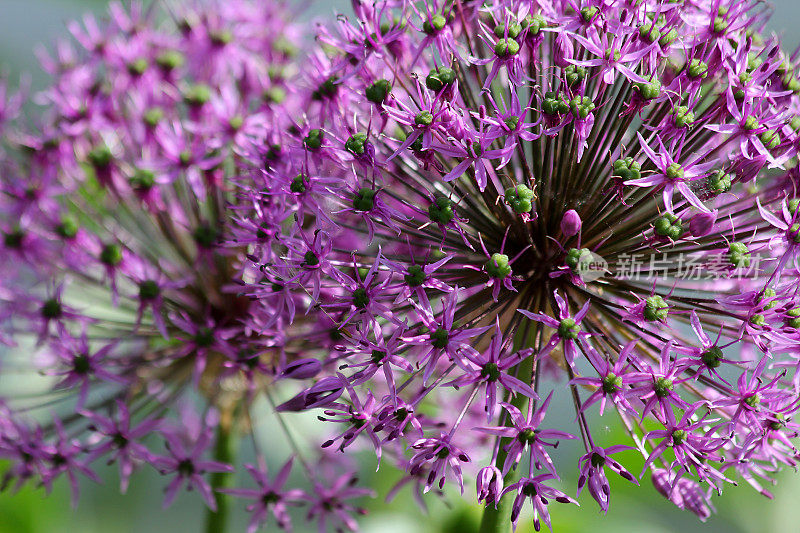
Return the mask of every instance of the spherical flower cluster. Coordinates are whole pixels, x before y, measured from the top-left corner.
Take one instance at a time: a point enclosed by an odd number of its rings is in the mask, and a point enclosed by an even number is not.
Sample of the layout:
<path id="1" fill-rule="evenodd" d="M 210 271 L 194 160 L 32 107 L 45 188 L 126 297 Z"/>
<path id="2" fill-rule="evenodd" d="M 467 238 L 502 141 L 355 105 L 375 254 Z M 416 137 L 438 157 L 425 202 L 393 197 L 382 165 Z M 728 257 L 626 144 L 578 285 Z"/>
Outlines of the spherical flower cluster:
<path id="1" fill-rule="evenodd" d="M 264 161 L 250 161 L 255 146 L 273 146 L 288 126 L 286 111 L 295 108 L 287 81 L 293 74 L 292 60 L 302 42 L 290 19 L 295 15 L 282 3 L 220 0 L 183 2 L 164 11 L 133 3 L 129 10 L 114 2 L 107 22 L 90 17 L 68 26 L 73 39 L 58 43 L 53 55 L 43 55 L 42 63 L 54 81 L 29 107 L 30 117 L 20 117 L 24 97 L 0 89 L 0 127 L 3 136 L 0 157 L 0 322 L 2 393 L 0 404 L 0 458 L 12 465 L 2 472 L 1 486 L 14 488 L 31 481 L 50 489 L 57 478 L 68 477 L 77 499 L 80 475 L 98 480 L 93 463 L 117 463 L 123 493 L 135 469 L 148 465 L 165 476 L 165 507 L 184 489 L 197 491 L 210 509 L 209 531 L 218 531 L 223 512 L 225 475 L 237 466 L 229 452 L 242 432 L 250 430 L 250 406 L 282 372 L 285 378 L 313 376 L 313 365 L 299 365 L 275 316 L 259 314 L 240 287 L 248 247 L 280 234 L 278 212 L 257 208 L 237 179 L 246 168 L 259 168 Z M 230 493 L 247 498 L 259 490 L 251 530 L 273 515 L 280 525 L 288 525 L 287 505 L 305 504 L 322 523 L 343 520 L 352 525 L 346 500 L 366 492 L 358 488 L 341 488 L 351 482 L 352 472 L 318 472 L 313 492 L 284 487 L 292 460 L 272 478 L 262 460 L 246 467 L 259 489 L 229 489 Z M 272 465 L 287 458 L 269 457 Z"/>
<path id="2" fill-rule="evenodd" d="M 347 453 L 354 446 L 371 447 L 381 460 L 394 460 L 423 492 L 476 479 L 485 532 L 516 524 L 523 506 L 531 505 L 537 531 L 554 501 L 573 503 L 584 488 L 605 512 L 610 502 L 609 474 L 635 482 L 649 471 L 657 489 L 677 505 L 707 519 L 710 493 L 743 479 L 768 496 L 761 484 L 783 465 L 794 466 L 798 375 L 798 253 L 797 147 L 799 123 L 795 56 L 784 55 L 776 38 L 763 33 L 767 11 L 756 1 L 709 0 L 675 3 L 648 0 L 439 2 L 438 0 L 354 2 L 355 16 L 318 29 L 319 47 L 300 71 L 304 114 L 280 144 L 284 157 L 253 177 L 255 206 L 290 224 L 250 251 L 252 278 L 246 285 L 268 315 L 300 316 L 325 315 L 333 325 L 331 345 L 316 346 L 305 353 L 322 361 L 323 371 L 307 389 L 278 408 L 284 411 L 316 410 L 340 429 L 325 445 Z M 551 451 L 564 439 L 577 439 L 583 448 L 577 482 L 569 490 Z M 546 413 L 552 396 L 564 381 L 576 414 L 571 428 Z M 593 419 L 597 415 L 618 416 L 630 438 L 612 440 Z M 644 471 L 628 473 L 622 451 L 632 449 L 643 455 Z"/>
<path id="3" fill-rule="evenodd" d="M 251 499 L 251 532 L 272 516 L 279 527 L 290 528 L 288 505 L 305 505 L 320 529 L 357 528 L 350 500 L 370 492 L 357 486 L 347 458 L 364 447 L 400 468 L 418 497 L 474 481 L 486 531 L 508 531 L 529 506 L 536 531 L 550 523 L 550 506 L 589 495 L 606 512 L 611 498 L 608 474 L 636 484 L 648 473 L 657 492 L 704 520 L 711 515 L 711 494 L 743 479 L 761 493 L 782 465 L 795 466 L 800 356 L 798 147 L 800 124 L 798 54 L 788 56 L 764 29 L 768 12 L 758 0 L 559 0 L 525 1 L 353 0 L 354 15 L 318 29 L 318 45 L 292 64 L 285 10 L 239 0 L 181 7 L 170 30 L 156 30 L 152 15 L 113 9 L 111 26 L 73 27 L 82 54 L 63 44 L 46 64 L 56 81 L 43 98 L 49 109 L 36 133 L 10 126 L 21 105 L 17 97 L 0 102 L 0 126 L 4 133 L 0 340 L 31 351 L 53 386 L 35 402 L 8 394 L 0 417 L 0 455 L 13 460 L 7 483 L 91 476 L 91 461 L 108 456 L 120 466 L 123 490 L 133 468 L 147 461 L 168 477 L 167 504 L 182 486 L 198 491 L 212 510 L 229 494 Z M 291 444 L 293 412 L 314 411 L 331 434 L 318 443 L 325 468 L 315 468 L 296 450 L 312 490 L 287 487 L 292 459 L 273 477 L 261 461 L 245 466 L 257 488 L 225 488 L 210 482 L 237 466 L 227 453 L 208 454 L 250 427 L 254 402 L 263 396 L 275 404 L 280 427 Z M 552 450 L 566 439 L 580 444 L 577 480 L 566 480 Z M 36 425 L 24 414 L 53 400 L 73 411 Z M 561 396 L 574 406 L 574 418 L 548 415 L 552 400 Z M 186 396 L 203 399 L 199 414 L 174 408 Z M 1 371 L 31 362 L 12 349 Z M 627 437 L 599 431 L 615 415 Z M 633 453 L 641 453 L 644 470 L 630 473 L 625 464 Z M 153 435 L 167 444 L 154 452 Z"/>

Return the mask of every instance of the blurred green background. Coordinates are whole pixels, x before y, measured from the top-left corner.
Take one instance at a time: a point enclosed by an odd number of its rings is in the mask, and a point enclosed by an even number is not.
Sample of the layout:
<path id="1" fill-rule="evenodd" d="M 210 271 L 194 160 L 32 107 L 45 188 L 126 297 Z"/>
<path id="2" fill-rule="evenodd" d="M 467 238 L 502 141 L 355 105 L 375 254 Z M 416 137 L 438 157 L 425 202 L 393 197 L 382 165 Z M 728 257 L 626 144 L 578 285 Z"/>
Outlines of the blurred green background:
<path id="1" fill-rule="evenodd" d="M 119 495 L 116 467 L 102 467 L 98 470 L 105 483 L 82 482 L 80 506 L 75 510 L 70 508 L 68 488 L 63 480 L 57 483 L 51 495 L 29 487 L 16 494 L 0 493 L 0 533 L 178 533 L 202 531 L 204 506 L 195 493 L 182 493 L 170 509 L 162 510 L 161 503 L 164 480 L 151 469 L 145 468 L 134 474 L 127 496 Z M 580 499 L 581 507 L 552 503 L 553 528 L 557 533 L 587 532 L 595 533 L 629 531 L 638 533 L 689 532 L 693 531 L 747 533 L 800 532 L 800 477 L 790 470 L 779 476 L 779 486 L 772 488 L 776 498 L 770 502 L 746 485 L 727 488 L 723 496 L 713 498 L 718 512 L 704 525 L 692 515 L 677 509 L 655 492 L 647 477 L 639 488 L 619 479 L 612 479 L 611 511 L 604 517 L 586 493 Z M 21 76 L 30 76 L 34 89 L 43 87 L 47 79 L 38 67 L 34 47 L 67 36 L 65 21 L 78 18 L 85 12 L 104 13 L 108 0 L 0 0 L 0 72 L 8 77 L 12 85 L 18 84 Z M 469 533 L 477 529 L 481 511 L 473 505 L 475 488 L 468 485 L 464 499 L 455 492 L 442 500 L 429 496 L 430 512 L 423 516 L 406 489 L 389 505 L 383 499 L 401 475 L 384 465 L 378 474 L 372 473 L 375 458 L 364 452 L 361 462 L 365 478 L 378 494 L 377 498 L 362 503 L 371 511 L 362 521 L 362 530 L 369 533 L 429 533 L 438 532 Z M 782 34 L 786 50 L 792 50 L 800 40 L 800 6 L 797 0 L 775 1 L 771 29 Z M 266 415 L 257 428 L 260 443 L 276 455 L 268 460 L 273 469 L 290 453 L 274 435 L 275 419 Z M 576 479 L 577 449 L 567 445 L 557 451 L 564 491 L 571 491 Z M 335 10 L 348 11 L 348 0 L 311 0 L 306 18 L 330 17 Z M 243 502 L 235 502 L 230 532 L 244 532 L 248 518 Z M 622 462 L 637 476 L 641 467 L 641 458 L 631 452 L 621 455 Z M 555 402 L 553 419 L 570 417 L 566 401 Z M 295 531 L 316 531 L 316 527 L 295 519 Z M 614 444 L 617 430 L 608 427 L 603 444 Z M 529 517 L 522 516 L 519 531 L 533 531 Z M 239 479 L 237 484 L 247 486 L 247 480 Z M 263 531 L 274 531 L 271 524 Z"/>

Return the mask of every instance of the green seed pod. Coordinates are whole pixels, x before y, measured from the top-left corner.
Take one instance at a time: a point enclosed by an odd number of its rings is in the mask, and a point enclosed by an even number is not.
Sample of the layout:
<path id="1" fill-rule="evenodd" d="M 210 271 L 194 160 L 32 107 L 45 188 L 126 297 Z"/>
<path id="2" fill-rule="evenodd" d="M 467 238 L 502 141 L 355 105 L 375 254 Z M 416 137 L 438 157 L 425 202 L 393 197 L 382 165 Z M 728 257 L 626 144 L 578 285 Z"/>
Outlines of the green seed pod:
<path id="1" fill-rule="evenodd" d="M 313 151 L 318 149 L 321 147 L 324 135 L 321 129 L 311 129 L 303 141 L 304 146 L 309 150 Z"/>
<path id="2" fill-rule="evenodd" d="M 380 79 L 373 83 L 373 84 L 366 88 L 365 93 L 367 100 L 376 104 L 381 104 L 386 99 L 391 88 L 390 82 L 385 79 Z"/>
<path id="3" fill-rule="evenodd" d="M 367 141 L 367 134 L 359 132 L 351 136 L 345 143 L 345 149 L 355 156 L 359 156 L 364 154 Z"/>
<path id="4" fill-rule="evenodd" d="M 487 272 L 492 278 L 503 279 L 509 275 L 510 275 L 512 270 L 509 264 L 509 258 L 507 255 L 499 253 L 494 253 L 484 265 Z"/>
<path id="5" fill-rule="evenodd" d="M 374 207 L 374 202 L 377 191 L 369 188 L 362 188 L 353 196 L 353 206 L 356 211 L 365 212 L 371 211 Z"/>
<path id="6" fill-rule="evenodd" d="M 634 90 L 636 90 L 640 93 L 641 98 L 648 101 L 659 97 L 661 93 L 662 86 L 660 80 L 655 80 L 648 83 L 644 83 L 640 82 L 634 84 Z"/>
<path id="7" fill-rule="evenodd" d="M 496 44 L 494 48 L 495 53 L 497 57 L 502 58 L 507 58 L 515 55 L 519 52 L 520 48 L 519 43 L 512 38 L 507 38 L 505 39 L 500 39 Z"/>
<path id="8" fill-rule="evenodd" d="M 558 328 L 558 334 L 562 339 L 573 340 L 577 339 L 579 335 L 580 331 L 580 327 L 573 318 L 566 318 L 560 321 Z"/>
<path id="9" fill-rule="evenodd" d="M 494 33 L 497 38 L 506 38 L 504 37 L 516 38 L 521 32 L 523 28 L 521 24 L 511 19 L 508 24 L 500 24 L 496 25 L 494 29 Z"/>
<path id="10" fill-rule="evenodd" d="M 645 299 L 645 306 L 643 310 L 643 314 L 646 321 L 661 321 L 665 320 L 669 312 L 669 307 L 662 297 L 659 295 L 654 295 Z"/>
<path id="11" fill-rule="evenodd" d="M 443 29 L 447 23 L 447 21 L 443 15 L 437 14 L 431 17 L 430 20 L 423 21 L 423 32 L 428 35 L 433 35 L 437 33 Z"/>
<path id="12" fill-rule="evenodd" d="M 437 92 L 454 82 L 456 78 L 456 72 L 452 69 L 447 67 L 443 67 L 438 70 L 432 70 L 426 78 L 426 87 L 432 91 Z"/>

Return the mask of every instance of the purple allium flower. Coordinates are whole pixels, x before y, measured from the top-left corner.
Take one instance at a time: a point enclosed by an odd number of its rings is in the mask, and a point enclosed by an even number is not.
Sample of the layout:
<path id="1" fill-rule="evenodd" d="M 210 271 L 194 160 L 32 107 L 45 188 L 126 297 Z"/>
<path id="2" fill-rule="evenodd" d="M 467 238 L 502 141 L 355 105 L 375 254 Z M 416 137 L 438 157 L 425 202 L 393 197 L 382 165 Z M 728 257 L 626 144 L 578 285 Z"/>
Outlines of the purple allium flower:
<path id="1" fill-rule="evenodd" d="M 270 512 L 279 527 L 285 530 L 291 530 L 291 521 L 288 510 L 288 505 L 297 505 L 306 496 L 304 492 L 298 489 L 283 489 L 288 479 L 293 465 L 294 457 L 285 463 L 271 481 L 265 466 L 261 465 L 257 466 L 250 464 L 245 465 L 245 468 L 259 487 L 255 489 L 235 488 L 219 489 L 225 493 L 244 498 L 257 500 L 246 508 L 252 515 L 247 532 L 252 533 L 256 532 L 268 519 Z"/>
<path id="2" fill-rule="evenodd" d="M 555 448 L 558 444 L 558 439 L 575 439 L 574 435 L 562 431 L 540 428 L 552 397 L 552 392 L 537 410 L 529 412 L 526 417 L 514 405 L 502 404 L 508 412 L 511 423 L 507 426 L 497 427 L 487 427 L 475 428 L 480 432 L 510 439 L 504 450 L 506 454 L 506 459 L 503 466 L 504 475 L 520 462 L 522 456 L 526 449 L 530 449 L 530 462 L 540 468 L 548 470 L 552 475 L 557 477 L 556 468 L 544 446 Z"/>
<path id="3" fill-rule="evenodd" d="M 578 497 L 584 486 L 587 486 L 592 498 L 596 500 L 604 512 L 608 512 L 609 504 L 610 486 L 605 474 L 604 467 L 607 466 L 625 479 L 638 485 L 638 481 L 619 463 L 608 456 L 633 447 L 621 445 L 615 445 L 604 449 L 596 446 L 579 459 L 580 474 L 578 481 Z"/>
<path id="4" fill-rule="evenodd" d="M 541 531 L 540 518 L 552 530 L 548 506 L 551 500 L 560 503 L 572 503 L 578 505 L 577 501 L 556 489 L 543 483 L 554 478 L 554 474 L 546 473 L 521 479 L 504 490 L 504 494 L 516 492 L 516 496 L 513 503 L 510 517 L 515 531 L 525 499 L 530 499 L 533 507 L 533 523 L 535 531 Z"/>
<path id="5" fill-rule="evenodd" d="M 634 443 L 661 494 L 705 520 L 711 514 L 710 491 L 742 478 L 759 491 L 781 466 L 796 466 L 800 311 L 798 284 L 800 89 L 800 55 L 783 53 L 755 0 L 551 2 L 402 0 L 353 1 L 353 14 L 319 26 L 318 43 L 301 52 L 286 8 L 266 2 L 221 1 L 176 7 L 170 24 L 157 24 L 155 10 L 112 8 L 111 22 L 70 26 L 77 44 L 63 42 L 42 62 L 54 81 L 40 98 L 45 110 L 30 124 L 15 121 L 21 102 L 1 90 L 0 342 L 17 346 L 6 357 L 16 362 L 33 338 L 36 369 L 63 375 L 57 409 L 78 411 L 67 435 L 55 424 L 30 424 L 22 418 L 29 404 L 6 393 L 0 423 L 0 455 L 12 459 L 7 484 L 88 473 L 93 450 L 113 430 L 122 473 L 151 453 L 171 480 L 169 497 L 183 484 L 200 491 L 210 507 L 222 506 L 225 474 L 236 462 L 226 447 L 235 433 L 251 431 L 263 397 L 303 468 L 310 519 L 325 527 L 354 529 L 362 507 L 347 500 L 368 495 L 356 485 L 349 457 L 360 448 L 400 467 L 418 499 L 473 478 L 487 524 L 516 525 L 524 500 L 532 500 L 537 530 L 551 500 L 575 502 L 548 483 L 568 477 L 551 450 L 563 438 L 580 442 L 578 483 L 606 510 L 611 497 L 604 466 L 629 479 L 626 468 L 607 456 Z M 152 408 L 163 408 L 164 418 L 186 397 L 194 398 L 205 426 L 162 458 L 145 443 Z M 301 455 L 292 427 L 296 411 L 316 411 L 322 428 L 313 435 L 320 461 Z M 562 389 L 576 416 L 543 417 Z M 63 348 L 86 332 L 87 359 L 68 358 Z M 622 419 L 622 440 L 600 430 L 615 413 Z M 269 502 L 252 507 L 259 523 Z"/>
<path id="6" fill-rule="evenodd" d="M 318 521 L 320 532 L 329 531 L 329 527 L 337 531 L 351 530 L 355 532 L 358 528 L 357 523 L 352 514 L 361 515 L 367 514 L 365 510 L 347 502 L 352 499 L 372 494 L 370 490 L 354 486 L 359 480 L 351 473 L 345 473 L 335 478 L 329 486 L 318 484 L 314 485 L 313 490 L 306 494 L 309 505 L 307 518 L 310 520 L 314 519 Z"/>

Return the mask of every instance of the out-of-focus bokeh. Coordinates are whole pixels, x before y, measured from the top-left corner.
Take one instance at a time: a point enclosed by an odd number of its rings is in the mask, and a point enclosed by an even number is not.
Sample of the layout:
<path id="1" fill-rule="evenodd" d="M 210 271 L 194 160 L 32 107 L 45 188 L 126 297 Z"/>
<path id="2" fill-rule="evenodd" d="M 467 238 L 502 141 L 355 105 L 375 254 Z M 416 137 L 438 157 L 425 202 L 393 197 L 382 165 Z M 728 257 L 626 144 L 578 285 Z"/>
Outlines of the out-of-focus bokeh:
<path id="1" fill-rule="evenodd" d="M 0 493 L 0 533 L 191 533 L 203 530 L 203 504 L 196 494 L 182 494 L 171 508 L 163 511 L 161 506 L 163 482 L 153 470 L 144 469 L 133 476 L 128 495 L 119 495 L 116 469 L 111 467 L 99 469 L 104 482 L 101 486 L 88 481 L 81 484 L 82 496 L 77 510 L 70 509 L 68 488 L 62 479 L 49 497 L 42 489 L 26 488 L 16 494 Z M 694 516 L 675 508 L 656 493 L 646 476 L 638 488 L 622 480 L 612 479 L 612 502 L 610 512 L 604 518 L 591 498 L 581 497 L 581 508 L 553 503 L 553 526 L 557 533 L 586 532 L 596 533 L 628 531 L 639 533 L 695 532 L 760 533 L 800 531 L 800 476 L 789 470 L 780 475 L 778 487 L 769 487 L 776 497 L 770 502 L 746 485 L 730 488 L 720 497 L 713 498 L 718 512 L 703 525 Z M 88 11 L 101 16 L 106 10 L 107 0 L 0 0 L 0 72 L 15 86 L 22 79 L 29 79 L 34 90 L 42 88 L 48 79 L 39 69 L 35 50 L 67 36 L 66 21 L 79 18 Z M 378 474 L 373 474 L 375 455 L 364 454 L 362 460 L 365 479 L 380 497 L 364 503 L 371 513 L 362 521 L 362 530 L 368 533 L 469 533 L 476 530 L 481 511 L 474 505 L 474 487 L 466 487 L 466 495 L 450 494 L 445 500 L 429 497 L 429 514 L 422 514 L 407 490 L 389 504 L 383 498 L 401 475 L 383 466 Z M 778 0 L 773 3 L 772 30 L 782 35 L 785 50 L 793 50 L 800 41 L 800 3 L 796 0 Z M 348 0 L 310 0 L 304 19 L 332 18 L 335 11 L 349 12 Z M 266 415 L 259 425 L 263 439 L 276 454 L 267 460 L 275 466 L 290 452 L 270 439 L 275 420 Z M 244 532 L 248 518 L 243 502 L 235 502 L 230 532 Z M 576 464 L 560 469 L 565 491 L 575 486 Z M 631 452 L 621 460 L 636 475 L 643 461 Z M 316 531 L 316 526 L 295 520 L 295 531 Z M 560 452 L 561 464 L 578 456 L 566 447 Z M 531 522 L 522 518 L 518 532 L 533 531 Z M 558 416 L 572 416 L 564 402 Z"/>

